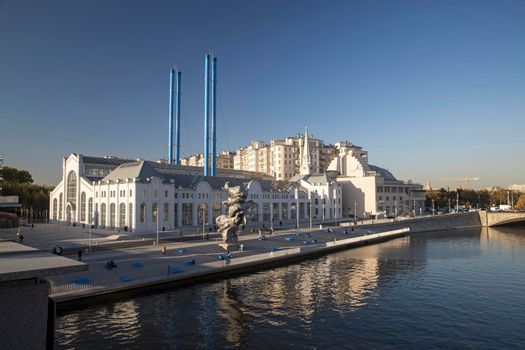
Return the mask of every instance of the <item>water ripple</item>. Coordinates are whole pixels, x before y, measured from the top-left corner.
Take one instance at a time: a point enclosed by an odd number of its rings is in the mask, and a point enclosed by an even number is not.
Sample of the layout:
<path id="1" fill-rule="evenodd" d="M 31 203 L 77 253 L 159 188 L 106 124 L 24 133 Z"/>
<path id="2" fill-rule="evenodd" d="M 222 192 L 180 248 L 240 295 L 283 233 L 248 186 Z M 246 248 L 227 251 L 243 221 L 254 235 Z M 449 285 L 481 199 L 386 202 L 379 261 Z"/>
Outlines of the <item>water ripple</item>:
<path id="1" fill-rule="evenodd" d="M 195 348 L 204 349 L 231 348 L 305 348 L 309 349 L 340 348 L 344 349 L 467 348 L 475 349 L 520 348 L 525 344 L 524 320 L 525 308 L 522 298 L 525 292 L 525 230 L 513 228 L 508 230 L 468 230 L 414 235 L 375 245 L 342 252 L 297 264 L 221 281 L 193 286 L 70 312 L 58 317 L 56 335 L 60 349 L 164 348 L 177 349 Z"/>

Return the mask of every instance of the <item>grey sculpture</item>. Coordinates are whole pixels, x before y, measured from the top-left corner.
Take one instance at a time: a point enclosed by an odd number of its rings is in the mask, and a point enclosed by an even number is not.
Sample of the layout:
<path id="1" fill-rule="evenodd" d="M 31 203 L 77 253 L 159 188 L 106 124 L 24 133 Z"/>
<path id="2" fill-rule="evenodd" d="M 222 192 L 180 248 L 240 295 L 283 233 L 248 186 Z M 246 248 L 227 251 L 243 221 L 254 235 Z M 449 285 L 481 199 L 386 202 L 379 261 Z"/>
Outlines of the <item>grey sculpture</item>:
<path id="1" fill-rule="evenodd" d="M 228 182 L 226 182 L 223 188 L 228 191 L 229 199 L 221 203 L 228 208 L 228 215 L 221 215 L 216 218 L 216 223 L 218 226 L 218 232 L 221 233 L 224 243 L 218 244 L 226 250 L 238 250 L 238 239 L 237 232 L 240 225 L 246 224 L 246 211 L 255 203 L 252 201 L 246 201 L 247 196 L 247 192 L 239 186 L 230 187 Z"/>

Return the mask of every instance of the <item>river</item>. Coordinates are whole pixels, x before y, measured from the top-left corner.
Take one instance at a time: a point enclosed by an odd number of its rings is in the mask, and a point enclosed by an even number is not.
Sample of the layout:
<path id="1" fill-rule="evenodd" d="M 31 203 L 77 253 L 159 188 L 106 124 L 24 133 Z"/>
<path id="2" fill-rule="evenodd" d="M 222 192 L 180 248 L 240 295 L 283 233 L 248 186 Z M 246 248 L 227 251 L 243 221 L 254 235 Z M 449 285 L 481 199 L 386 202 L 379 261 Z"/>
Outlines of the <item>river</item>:
<path id="1" fill-rule="evenodd" d="M 280 349 L 288 348 L 335 349 L 424 349 L 460 348 L 483 349 L 524 348 L 525 341 L 525 225 L 501 228 L 455 230 L 416 234 L 375 245 L 345 251 L 291 265 L 242 276 L 154 293 L 115 302 L 108 302 L 77 310 L 71 310 L 57 316 L 56 339 L 59 349 L 164 349 L 215 349 L 219 348 Z"/>

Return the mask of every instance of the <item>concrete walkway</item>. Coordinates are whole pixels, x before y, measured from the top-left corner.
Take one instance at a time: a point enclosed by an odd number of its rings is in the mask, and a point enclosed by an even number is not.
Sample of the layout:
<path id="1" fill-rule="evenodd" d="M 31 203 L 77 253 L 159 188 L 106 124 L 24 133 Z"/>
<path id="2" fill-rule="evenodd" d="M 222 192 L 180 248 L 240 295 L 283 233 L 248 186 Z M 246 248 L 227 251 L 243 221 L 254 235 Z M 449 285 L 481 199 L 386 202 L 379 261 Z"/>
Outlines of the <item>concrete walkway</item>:
<path id="1" fill-rule="evenodd" d="M 153 245 L 104 251 L 83 257 L 83 261 L 89 265 L 89 271 L 59 276 L 53 279 L 52 297 L 58 302 L 109 293 L 187 278 L 220 273 L 230 269 L 251 266 L 282 258 L 302 256 L 320 252 L 324 249 L 342 248 L 336 246 L 340 243 L 345 244 L 355 243 L 362 244 L 366 240 L 371 240 L 382 237 L 358 228 L 354 232 L 340 228 L 332 230 L 293 230 L 277 233 L 272 236 L 261 237 L 257 234 L 251 234 L 240 238 L 240 243 L 244 246 L 242 251 L 230 252 L 231 257 L 227 257 L 225 251 L 217 245 L 218 241 L 180 242 L 164 244 L 158 247 Z M 118 267 L 111 269 L 107 269 L 107 263 L 112 259 Z M 167 253 L 162 254 L 161 250 L 164 245 Z M 398 236 L 406 233 L 396 232 Z M 193 259 L 196 263 L 192 264 Z"/>

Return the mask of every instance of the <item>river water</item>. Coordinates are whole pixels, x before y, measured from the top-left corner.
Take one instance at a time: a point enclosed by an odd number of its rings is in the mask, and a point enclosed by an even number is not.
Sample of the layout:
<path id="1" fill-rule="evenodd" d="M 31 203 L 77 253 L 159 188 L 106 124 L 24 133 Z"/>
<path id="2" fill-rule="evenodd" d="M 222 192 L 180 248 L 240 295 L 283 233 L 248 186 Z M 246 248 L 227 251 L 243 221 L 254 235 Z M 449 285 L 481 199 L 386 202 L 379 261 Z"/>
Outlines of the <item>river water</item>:
<path id="1" fill-rule="evenodd" d="M 60 349 L 143 349 L 207 349 L 230 348 L 269 349 L 307 348 L 316 349 L 440 349 L 444 348 L 497 349 L 525 347 L 525 226 L 496 229 L 472 229 L 415 234 L 383 243 L 337 253 L 296 264 L 239 277 L 186 287 L 66 312 L 57 317 L 56 338 Z"/>

